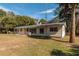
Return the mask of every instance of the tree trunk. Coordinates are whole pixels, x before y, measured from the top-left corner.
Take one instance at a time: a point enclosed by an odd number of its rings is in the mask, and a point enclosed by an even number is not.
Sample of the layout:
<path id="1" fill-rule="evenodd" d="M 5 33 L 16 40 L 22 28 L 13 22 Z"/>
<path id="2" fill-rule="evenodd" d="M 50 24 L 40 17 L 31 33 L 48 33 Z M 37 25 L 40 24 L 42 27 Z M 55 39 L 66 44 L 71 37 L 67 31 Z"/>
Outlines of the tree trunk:
<path id="1" fill-rule="evenodd" d="M 72 8 L 72 17 L 71 22 L 70 35 L 70 40 L 69 41 L 70 43 L 74 43 L 75 41 L 75 18 L 76 20 L 75 15 L 76 4 L 74 3 L 71 4 Z"/>

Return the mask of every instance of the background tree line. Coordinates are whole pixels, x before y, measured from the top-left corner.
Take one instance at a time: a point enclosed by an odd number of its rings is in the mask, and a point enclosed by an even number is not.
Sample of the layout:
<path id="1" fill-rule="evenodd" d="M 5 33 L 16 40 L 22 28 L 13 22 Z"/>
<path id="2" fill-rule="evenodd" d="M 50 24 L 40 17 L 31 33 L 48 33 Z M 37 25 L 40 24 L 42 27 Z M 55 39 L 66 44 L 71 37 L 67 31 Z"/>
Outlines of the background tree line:
<path id="1" fill-rule="evenodd" d="M 13 12 L 7 12 L 1 9 L 0 10 L 0 33 L 7 33 L 9 31 L 13 32 L 14 28 L 14 27 L 18 26 L 22 26 L 31 25 L 35 24 L 35 21 L 36 19 L 26 16 L 15 15 Z"/>
<path id="2" fill-rule="evenodd" d="M 32 25 L 36 24 L 36 23 L 38 20 L 28 16 L 15 15 L 14 13 L 9 11 L 7 12 L 1 9 L 0 10 L 0 33 L 2 33 L 13 32 L 15 27 L 20 26 L 25 26 Z M 48 22 L 44 19 L 40 19 L 40 21 L 38 22 L 44 23 Z"/>

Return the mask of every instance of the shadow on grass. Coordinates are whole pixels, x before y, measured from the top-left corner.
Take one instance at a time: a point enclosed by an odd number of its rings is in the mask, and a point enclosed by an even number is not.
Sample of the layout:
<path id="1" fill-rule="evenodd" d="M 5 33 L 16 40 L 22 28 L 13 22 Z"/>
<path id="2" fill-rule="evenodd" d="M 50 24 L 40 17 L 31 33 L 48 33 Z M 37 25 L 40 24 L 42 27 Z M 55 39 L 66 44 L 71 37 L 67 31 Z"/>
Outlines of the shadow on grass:
<path id="1" fill-rule="evenodd" d="M 64 41 L 64 40 L 60 38 L 60 39 L 53 38 L 52 40 L 64 43 L 70 43 L 68 41 Z"/>
<path id="2" fill-rule="evenodd" d="M 29 36 L 29 37 L 37 39 L 51 39 L 51 37 L 47 36 Z"/>
<path id="3" fill-rule="evenodd" d="M 48 40 L 53 40 L 59 42 L 66 43 L 70 43 L 68 41 L 64 41 L 63 39 L 59 37 L 55 37 L 45 36 L 28 36 L 32 38 L 45 40 L 45 39 Z"/>
<path id="4" fill-rule="evenodd" d="M 53 49 L 51 53 L 49 54 L 52 56 L 79 56 L 79 45 L 72 45 L 70 50 L 68 52 L 64 52 L 61 50 L 57 49 Z"/>

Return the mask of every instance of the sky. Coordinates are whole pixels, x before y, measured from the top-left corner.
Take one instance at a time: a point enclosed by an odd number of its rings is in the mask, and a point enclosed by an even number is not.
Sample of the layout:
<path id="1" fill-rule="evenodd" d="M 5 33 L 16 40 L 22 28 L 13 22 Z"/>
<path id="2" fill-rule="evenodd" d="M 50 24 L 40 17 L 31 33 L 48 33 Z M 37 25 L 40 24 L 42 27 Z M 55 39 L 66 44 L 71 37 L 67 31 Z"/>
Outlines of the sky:
<path id="1" fill-rule="evenodd" d="M 54 13 L 54 11 L 58 5 L 54 3 L 0 3 L 0 9 L 4 9 L 6 11 L 11 11 L 15 13 L 17 15 L 21 15 L 28 16 L 38 19 L 44 18 L 45 19 L 50 20 L 56 16 Z"/>

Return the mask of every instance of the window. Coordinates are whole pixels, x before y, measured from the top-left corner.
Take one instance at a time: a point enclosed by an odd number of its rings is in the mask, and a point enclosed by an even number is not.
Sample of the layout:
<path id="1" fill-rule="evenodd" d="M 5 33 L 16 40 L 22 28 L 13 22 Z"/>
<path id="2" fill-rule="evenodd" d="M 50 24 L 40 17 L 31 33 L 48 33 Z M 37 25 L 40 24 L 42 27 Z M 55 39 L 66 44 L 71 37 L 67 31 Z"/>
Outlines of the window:
<path id="1" fill-rule="evenodd" d="M 22 28 L 19 30 L 22 31 Z"/>
<path id="2" fill-rule="evenodd" d="M 15 29 L 15 32 L 19 31 L 17 30 L 19 29 Z"/>
<path id="3" fill-rule="evenodd" d="M 29 30 L 27 27 L 26 31 L 28 32 Z"/>
<path id="4" fill-rule="evenodd" d="M 50 30 L 50 32 L 57 32 L 58 30 L 58 28 L 56 27 L 51 27 Z"/>
<path id="5" fill-rule="evenodd" d="M 44 28 L 40 28 L 40 34 L 44 34 Z"/>
<path id="6" fill-rule="evenodd" d="M 30 32 L 34 34 L 36 33 L 36 29 L 34 28 L 35 29 L 30 29 Z"/>

